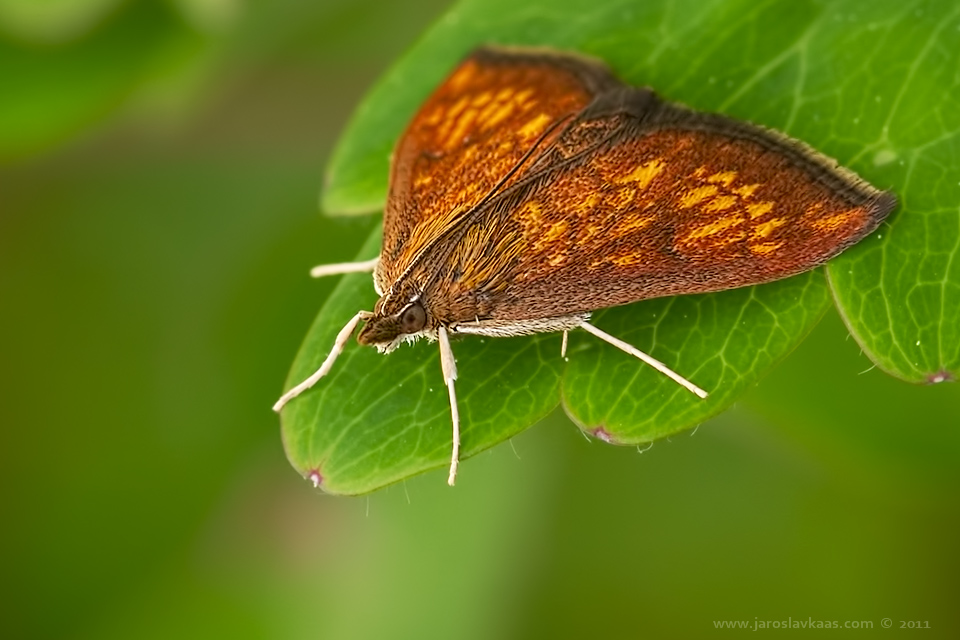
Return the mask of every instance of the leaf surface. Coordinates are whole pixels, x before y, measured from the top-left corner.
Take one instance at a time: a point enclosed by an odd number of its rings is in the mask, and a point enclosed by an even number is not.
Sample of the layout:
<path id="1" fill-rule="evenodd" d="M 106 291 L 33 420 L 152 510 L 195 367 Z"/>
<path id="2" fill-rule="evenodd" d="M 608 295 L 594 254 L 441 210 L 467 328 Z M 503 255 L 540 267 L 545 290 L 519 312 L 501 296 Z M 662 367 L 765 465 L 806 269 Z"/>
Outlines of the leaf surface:
<path id="1" fill-rule="evenodd" d="M 960 164 L 960 12 L 951 2 L 751 2 L 738 0 L 580 3 L 569 0 L 526 3 L 466 0 L 454 6 L 371 92 L 358 109 L 331 162 L 323 195 L 324 209 L 337 214 L 377 211 L 385 201 L 390 149 L 419 104 L 468 51 L 482 43 L 546 46 L 583 52 L 605 60 L 625 82 L 651 86 L 668 99 L 780 129 L 830 155 L 878 187 L 895 191 L 902 205 L 882 228 L 828 266 L 833 296 L 853 334 L 881 367 L 907 380 L 924 381 L 934 375 L 955 376 L 960 366 L 960 182 L 952 168 Z M 647 301 L 594 314 L 594 324 L 656 357 L 712 394 L 704 402 L 631 357 L 581 331 L 572 333 L 568 363 L 559 359 L 560 335 L 504 339 L 464 338 L 453 343 L 461 378 L 457 381 L 466 458 L 530 426 L 560 402 L 579 426 L 606 440 L 626 444 L 647 442 L 691 427 L 723 409 L 797 345 L 829 305 L 830 292 L 820 270 L 769 285 L 700 296 Z M 450 418 L 436 347 L 420 344 L 384 356 L 351 342 L 331 375 L 284 410 L 283 426 L 288 455 L 300 472 L 320 471 L 325 491 L 353 494 L 367 492 L 422 471 L 449 464 Z M 288 385 L 308 376 L 325 357 L 338 330 L 359 308 L 371 309 L 376 298 L 368 275 L 347 276 L 323 308 L 294 365 Z M 360 256 L 376 256 L 380 235 L 373 236 Z"/>

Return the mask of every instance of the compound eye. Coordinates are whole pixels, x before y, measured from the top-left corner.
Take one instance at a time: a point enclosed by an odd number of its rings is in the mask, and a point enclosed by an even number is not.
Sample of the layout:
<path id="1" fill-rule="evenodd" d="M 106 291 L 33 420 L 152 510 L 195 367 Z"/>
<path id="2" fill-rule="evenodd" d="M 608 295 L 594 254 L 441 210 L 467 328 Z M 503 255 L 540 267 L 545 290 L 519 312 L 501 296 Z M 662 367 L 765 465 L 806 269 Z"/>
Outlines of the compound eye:
<path id="1" fill-rule="evenodd" d="M 408 334 L 416 333 L 420 331 L 424 328 L 426 320 L 425 310 L 421 304 L 417 302 L 408 307 L 403 313 L 401 317 L 401 326 L 403 333 Z"/>

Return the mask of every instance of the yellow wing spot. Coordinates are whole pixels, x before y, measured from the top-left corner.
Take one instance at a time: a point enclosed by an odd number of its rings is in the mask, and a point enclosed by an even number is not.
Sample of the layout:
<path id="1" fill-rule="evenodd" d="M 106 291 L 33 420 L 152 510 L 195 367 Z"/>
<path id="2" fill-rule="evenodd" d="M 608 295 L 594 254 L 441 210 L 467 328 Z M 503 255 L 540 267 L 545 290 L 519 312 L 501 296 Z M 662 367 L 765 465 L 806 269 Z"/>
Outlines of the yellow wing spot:
<path id="1" fill-rule="evenodd" d="M 479 94 L 473 98 L 472 103 L 473 108 L 481 108 L 488 104 L 493 97 L 490 91 L 484 91 Z"/>
<path id="2" fill-rule="evenodd" d="M 775 218 L 765 222 L 756 224 L 753 229 L 751 236 L 752 239 L 760 239 L 768 237 L 771 233 L 779 227 L 785 224 L 786 220 L 782 218 Z"/>
<path id="3" fill-rule="evenodd" d="M 642 190 L 647 188 L 652 181 L 663 169 L 664 163 L 661 159 L 657 158 L 637 167 L 631 173 L 613 180 L 619 184 L 632 183 L 638 188 Z"/>
<path id="4" fill-rule="evenodd" d="M 704 200 L 713 196 L 718 192 L 718 187 L 711 185 L 705 185 L 687 191 L 681 199 L 680 204 L 682 208 L 688 208 L 693 206 Z"/>
<path id="5" fill-rule="evenodd" d="M 525 237 L 529 239 L 538 238 L 542 232 L 542 210 L 541 206 L 537 201 L 531 200 L 522 205 L 516 213 L 516 218 L 523 227 Z"/>
<path id="6" fill-rule="evenodd" d="M 530 200 L 525 203 L 518 212 L 521 219 L 538 220 L 541 216 L 542 209 L 538 201 Z"/>
<path id="7" fill-rule="evenodd" d="M 684 242 L 688 242 L 700 239 L 712 235 L 720 233 L 734 226 L 742 223 L 743 219 L 738 216 L 728 216 L 711 223 L 702 225 L 696 228 L 684 237 Z"/>
<path id="8" fill-rule="evenodd" d="M 469 62 L 460 66 L 449 80 L 449 85 L 454 91 L 456 93 L 460 92 L 472 78 L 476 69 L 476 63 L 470 60 Z"/>
<path id="9" fill-rule="evenodd" d="M 724 211 L 735 205 L 738 201 L 737 196 L 729 195 L 719 195 L 704 204 L 703 208 L 705 212 L 712 213 Z"/>
<path id="10" fill-rule="evenodd" d="M 636 190 L 630 186 L 608 193 L 604 199 L 605 206 L 615 211 L 619 211 L 624 209 L 632 203 L 636 194 Z"/>
<path id="11" fill-rule="evenodd" d="M 440 124 L 437 134 L 438 139 L 445 140 L 448 138 L 451 129 L 455 126 L 458 121 L 460 114 L 468 104 L 468 98 L 465 96 L 462 97 L 448 109 L 443 114 L 443 120 Z"/>
<path id="12" fill-rule="evenodd" d="M 727 235 L 723 238 L 722 242 L 717 243 L 718 246 L 721 246 L 735 242 L 741 241 L 747 237 L 746 231 L 740 231 L 735 233 Z"/>
<path id="13" fill-rule="evenodd" d="M 419 189 L 428 185 L 433 181 L 433 177 L 428 173 L 420 173 L 414 180 L 414 186 Z"/>
<path id="14" fill-rule="evenodd" d="M 458 191 L 458 198 L 461 203 L 469 203 L 473 202 L 478 194 L 478 188 L 476 184 L 471 183 L 464 186 Z"/>
<path id="15" fill-rule="evenodd" d="M 469 104 L 469 99 L 467 96 L 463 96 L 447 111 L 447 119 L 450 121 L 455 121 Z"/>
<path id="16" fill-rule="evenodd" d="M 540 135 L 545 129 L 551 120 L 550 116 L 544 113 L 540 113 L 520 128 L 518 131 L 519 136 L 523 138 L 532 138 Z"/>
<path id="17" fill-rule="evenodd" d="M 503 87 L 496 95 L 496 99 L 498 102 L 502 102 L 506 101 L 511 98 L 514 94 L 513 88 L 507 87 Z"/>
<path id="18" fill-rule="evenodd" d="M 734 194 L 738 195 L 743 198 L 746 199 L 752 196 L 753 194 L 760 185 L 758 184 L 752 184 L 748 185 L 744 185 L 736 188 L 732 190 Z"/>
<path id="19" fill-rule="evenodd" d="M 750 250 L 755 253 L 764 256 L 780 248 L 785 243 L 781 242 L 768 242 L 749 245 Z"/>
<path id="20" fill-rule="evenodd" d="M 635 211 L 630 213 L 625 214 L 621 221 L 615 228 L 615 232 L 618 236 L 640 230 L 646 227 L 656 219 L 657 215 L 638 216 Z"/>
<path id="21" fill-rule="evenodd" d="M 591 241 L 596 236 L 597 236 L 601 229 L 598 224 L 583 224 L 580 228 L 575 242 L 579 244 L 585 244 Z"/>
<path id="22" fill-rule="evenodd" d="M 751 219 L 755 219 L 764 215 L 772 210 L 774 203 L 769 201 L 764 201 L 762 202 L 745 205 Z"/>
<path id="23" fill-rule="evenodd" d="M 438 125 L 444 117 L 446 113 L 445 109 L 441 107 L 438 107 L 431 110 L 424 118 L 424 124 L 432 127 Z"/>
<path id="24" fill-rule="evenodd" d="M 737 171 L 729 171 L 725 172 L 719 172 L 712 175 L 707 178 L 707 181 L 711 183 L 717 183 L 722 184 L 727 187 L 734 181 L 737 175 Z"/>
<path id="25" fill-rule="evenodd" d="M 449 135 L 446 141 L 446 148 L 453 148 L 461 144 L 464 137 L 467 132 L 473 125 L 478 115 L 477 111 L 471 109 L 459 117 L 453 130 Z"/>
<path id="26" fill-rule="evenodd" d="M 632 253 L 622 254 L 608 260 L 615 265 L 621 267 L 625 267 L 638 264 L 642 261 L 642 255 L 637 252 Z"/>
<path id="27" fill-rule="evenodd" d="M 499 98 L 494 98 L 483 107 L 478 116 L 478 120 L 480 123 L 485 125 L 491 118 L 495 114 L 501 111 L 505 107 L 508 109 L 512 108 L 508 103 L 498 99 Z"/>
<path id="28" fill-rule="evenodd" d="M 582 218 L 591 214 L 600 199 L 596 193 L 591 192 L 578 201 L 569 203 L 569 207 L 567 210 L 570 216 L 575 215 Z"/>
<path id="29" fill-rule="evenodd" d="M 482 120 L 484 128 L 489 129 L 495 127 L 509 117 L 514 108 L 514 104 L 510 102 L 502 104 L 493 103 L 491 106 L 496 108 Z M 490 106 L 484 111 L 490 111 Z"/>
<path id="30" fill-rule="evenodd" d="M 552 245 L 558 240 L 565 236 L 569 227 L 566 220 L 561 220 L 549 226 L 545 231 L 541 231 L 541 234 L 534 244 L 536 250 L 540 251 Z"/>
<path id="31" fill-rule="evenodd" d="M 514 96 L 513 101 L 519 105 L 519 106 L 523 107 L 528 100 L 533 94 L 533 89 L 528 88 L 521 91 Z"/>
<path id="32" fill-rule="evenodd" d="M 839 227 L 844 226 L 859 217 L 860 209 L 852 209 L 827 217 L 815 220 L 810 222 L 811 227 L 818 231 L 833 231 Z"/>

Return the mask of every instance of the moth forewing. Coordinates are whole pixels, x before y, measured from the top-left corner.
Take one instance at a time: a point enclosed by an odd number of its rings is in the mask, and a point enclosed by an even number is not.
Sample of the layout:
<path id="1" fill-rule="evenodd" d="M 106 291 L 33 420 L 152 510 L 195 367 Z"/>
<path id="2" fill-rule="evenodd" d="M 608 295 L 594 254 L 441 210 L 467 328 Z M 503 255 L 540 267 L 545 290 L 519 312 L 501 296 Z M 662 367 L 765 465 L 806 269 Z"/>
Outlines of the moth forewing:
<path id="1" fill-rule="evenodd" d="M 453 485 L 459 464 L 460 424 L 455 388 L 457 373 L 449 333 L 502 337 L 562 331 L 561 357 L 566 357 L 568 332 L 578 327 L 650 365 L 701 398 L 708 393 L 651 356 L 588 323 L 591 311 L 657 297 L 710 292 L 774 281 L 817 267 L 872 232 L 897 204 L 894 195 L 875 188 L 805 144 L 780 133 L 720 115 L 700 113 L 659 98 L 652 90 L 633 88 L 617 80 L 601 63 L 575 56 L 539 51 L 481 49 L 467 57 L 421 107 L 399 140 L 392 161 L 381 252 L 376 260 L 316 267 L 313 276 L 373 270 L 379 300 L 373 313 L 361 311 L 344 326 L 320 369 L 278 400 L 275 410 L 325 376 L 361 320 L 367 321 L 357 339 L 385 351 L 422 336 L 439 341 L 441 368 L 450 402 L 454 438 L 448 482 Z M 410 320 L 403 314 L 414 303 L 421 306 Z"/>

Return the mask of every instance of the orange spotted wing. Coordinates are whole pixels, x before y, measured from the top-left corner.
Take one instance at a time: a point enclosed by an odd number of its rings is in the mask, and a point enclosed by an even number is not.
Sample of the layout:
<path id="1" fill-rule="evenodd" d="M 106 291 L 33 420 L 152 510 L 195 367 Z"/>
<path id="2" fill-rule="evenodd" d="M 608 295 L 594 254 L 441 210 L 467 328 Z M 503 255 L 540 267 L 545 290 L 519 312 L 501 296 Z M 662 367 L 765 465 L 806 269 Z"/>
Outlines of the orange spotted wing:
<path id="1" fill-rule="evenodd" d="M 386 291 L 428 246 L 476 208 L 486 198 L 490 198 L 523 173 L 524 160 L 534 148 L 549 148 L 565 122 L 571 120 L 598 96 L 620 85 L 604 66 L 589 60 L 545 52 L 480 49 L 467 58 L 421 107 L 399 141 L 392 162 L 389 195 L 384 217 L 384 240 L 376 277 L 380 289 Z"/>
<path id="2" fill-rule="evenodd" d="M 421 290 L 433 291 L 434 312 L 440 322 L 453 323 L 473 320 L 524 321 L 570 315 L 653 297 L 714 291 L 773 281 L 817 267 L 874 230 L 897 203 L 893 195 L 876 189 L 805 144 L 774 131 L 718 115 L 700 113 L 663 101 L 650 91 L 619 85 L 601 94 L 530 160 L 521 177 L 460 220 L 446 238 L 413 266 L 410 276 Z"/>

